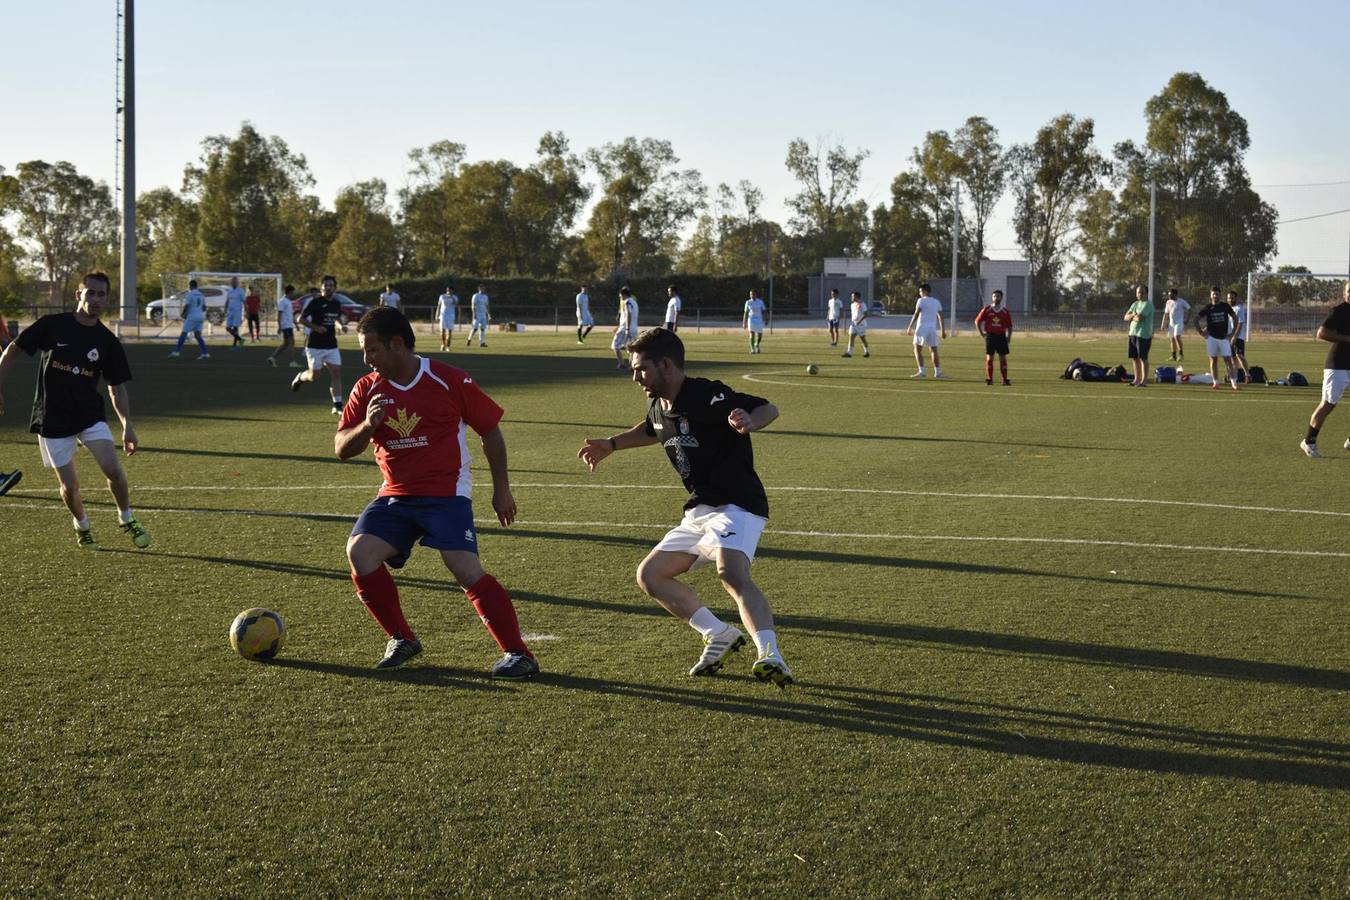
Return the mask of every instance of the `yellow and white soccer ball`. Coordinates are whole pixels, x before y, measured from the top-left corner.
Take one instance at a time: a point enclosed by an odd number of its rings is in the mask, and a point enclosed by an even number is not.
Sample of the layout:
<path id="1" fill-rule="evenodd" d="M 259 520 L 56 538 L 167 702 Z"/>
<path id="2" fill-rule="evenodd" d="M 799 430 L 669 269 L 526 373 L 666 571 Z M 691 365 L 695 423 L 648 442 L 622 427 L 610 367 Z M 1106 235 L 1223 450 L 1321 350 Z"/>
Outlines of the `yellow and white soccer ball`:
<path id="1" fill-rule="evenodd" d="M 230 628 L 229 637 L 232 648 L 246 659 L 257 661 L 272 660 L 284 647 L 286 636 L 286 626 L 278 613 L 262 608 L 251 608 L 240 613 L 234 620 Z"/>

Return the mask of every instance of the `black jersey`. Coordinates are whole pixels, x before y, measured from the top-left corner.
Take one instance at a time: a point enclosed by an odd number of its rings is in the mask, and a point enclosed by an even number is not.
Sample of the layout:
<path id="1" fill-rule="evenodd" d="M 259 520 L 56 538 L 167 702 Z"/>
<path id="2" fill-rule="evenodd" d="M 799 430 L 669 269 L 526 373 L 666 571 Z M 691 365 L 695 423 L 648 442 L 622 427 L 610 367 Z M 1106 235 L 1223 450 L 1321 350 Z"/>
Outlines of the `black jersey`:
<path id="1" fill-rule="evenodd" d="M 119 385 L 132 378 L 125 350 L 119 340 L 100 320 L 91 325 L 81 325 L 73 312 L 43 316 L 20 333 L 15 343 L 29 355 L 41 352 L 40 367 L 29 431 L 48 438 L 69 437 L 106 419 L 105 405 L 99 390 L 99 381 L 101 377 L 111 385 Z"/>
<path id="2" fill-rule="evenodd" d="M 646 434 L 660 438 L 668 456 L 690 494 L 685 510 L 703 504 L 715 506 L 733 504 L 755 515 L 768 518 L 768 502 L 763 486 L 754 469 L 751 439 L 731 427 L 727 420 L 731 411 L 739 408 L 748 412 L 767 403 L 765 399 L 735 392 L 719 381 L 687 377 L 670 410 L 663 409 L 660 398 L 651 400 L 646 421 Z"/>
<path id="3" fill-rule="evenodd" d="M 1327 330 L 1341 334 L 1350 335 L 1350 301 L 1339 303 L 1332 309 L 1321 327 Z M 1327 352 L 1324 368 L 1350 370 L 1350 344 L 1337 341 L 1331 344 Z"/>
<path id="4" fill-rule="evenodd" d="M 302 312 L 302 317 L 308 317 L 311 324 L 325 327 L 324 333 L 319 333 L 311 329 L 307 337 L 305 347 L 315 349 L 333 349 L 338 347 L 336 330 L 341 314 L 341 303 L 334 297 L 326 300 L 320 295 L 309 300 Z"/>
<path id="5" fill-rule="evenodd" d="M 1217 339 L 1226 339 L 1229 335 L 1232 324 L 1236 319 L 1236 314 L 1231 305 L 1223 301 L 1218 301 L 1207 305 L 1200 310 L 1197 315 L 1197 323 L 1203 323 L 1205 327 L 1205 334 L 1209 337 Z"/>

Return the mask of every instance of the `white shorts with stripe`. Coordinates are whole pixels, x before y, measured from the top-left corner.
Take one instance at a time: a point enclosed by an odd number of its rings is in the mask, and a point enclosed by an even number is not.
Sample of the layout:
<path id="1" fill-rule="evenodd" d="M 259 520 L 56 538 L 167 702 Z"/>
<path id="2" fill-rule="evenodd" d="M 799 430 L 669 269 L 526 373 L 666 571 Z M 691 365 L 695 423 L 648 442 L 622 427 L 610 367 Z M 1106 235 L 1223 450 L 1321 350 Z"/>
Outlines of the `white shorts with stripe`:
<path id="1" fill-rule="evenodd" d="M 696 557 L 693 567 L 716 562 L 718 551 L 723 548 L 741 552 L 752 562 L 760 535 L 767 522 L 765 518 L 753 514 L 733 504 L 714 506 L 703 504 L 686 511 L 680 524 L 666 534 L 656 546 L 657 551 L 690 553 Z"/>
<path id="2" fill-rule="evenodd" d="M 114 438 L 106 421 L 100 421 L 74 435 L 60 438 L 48 438 L 39 436 L 38 440 L 41 459 L 45 468 L 59 468 L 70 463 L 74 456 L 78 444 L 87 446 L 91 442 L 100 440 L 113 442 Z"/>
<path id="3" fill-rule="evenodd" d="M 317 371 L 327 365 L 341 367 L 341 357 L 339 348 L 305 348 L 305 353 L 309 369 Z"/>

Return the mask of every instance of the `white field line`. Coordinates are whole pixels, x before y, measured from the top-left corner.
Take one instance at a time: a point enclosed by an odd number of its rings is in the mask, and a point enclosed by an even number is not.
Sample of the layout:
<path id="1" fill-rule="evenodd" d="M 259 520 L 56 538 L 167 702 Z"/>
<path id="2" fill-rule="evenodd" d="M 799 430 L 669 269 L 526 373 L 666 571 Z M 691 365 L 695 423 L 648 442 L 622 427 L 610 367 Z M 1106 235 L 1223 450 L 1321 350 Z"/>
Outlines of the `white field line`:
<path id="1" fill-rule="evenodd" d="M 988 499 L 1045 502 L 1098 503 L 1125 505 L 1166 506 L 1236 511 L 1350 518 L 1350 512 L 1194 501 L 1122 497 L 1101 497 L 1070 495 L 1036 495 L 1026 494 L 834 487 L 766 485 L 767 493 L 803 492 L 915 497 L 937 497 L 959 499 Z M 377 491 L 380 484 L 273 486 L 241 484 L 237 485 L 205 485 L 173 486 L 137 484 L 133 488 L 135 493 L 182 492 L 206 492 Z M 645 484 L 584 483 L 576 482 L 513 482 L 514 488 L 597 490 L 661 490 L 684 491 L 679 483 Z M 20 489 L 11 495 L 17 497 L 26 496 Z"/>
<path id="2" fill-rule="evenodd" d="M 1350 559 L 1350 552 L 1334 551 L 1176 544 L 1168 543 L 1062 538 L 1016 537 L 1001 535 L 958 535 L 846 532 L 809 530 L 765 529 L 761 534 L 834 540 L 853 540 L 1035 544 L 1204 552 L 1293 557 L 1312 557 Z M 668 531 L 672 524 L 627 523 L 607 521 L 537 520 L 521 518 L 515 523 L 523 527 L 572 528 L 596 528 L 625 531 L 635 530 Z M 353 512 L 323 513 L 312 510 L 295 511 L 275 510 L 244 511 L 196 508 L 172 510 L 155 510 L 153 515 L 222 515 L 245 516 L 310 515 L 354 522 L 357 516 Z M 58 501 L 44 503 L 6 503 L 3 508 L 36 509 L 65 509 Z M 496 518 L 476 518 L 475 523 L 481 526 L 496 526 Z M 567 538 L 563 535 L 555 535 L 562 540 Z"/>
<path id="3" fill-rule="evenodd" d="M 1140 394 L 1136 389 L 1129 394 L 1109 394 L 1095 393 L 1079 395 L 1066 393 L 1056 394 L 1037 393 L 1014 390 L 963 390 L 959 388 L 928 387 L 839 385 L 818 379 L 810 381 L 792 381 L 775 379 L 765 376 L 798 376 L 794 370 L 747 374 L 740 376 L 745 380 L 758 383 L 798 387 L 812 387 L 831 390 L 921 394 L 936 398 L 949 399 L 955 394 L 963 398 L 994 399 L 1008 396 L 1093 401 L 1109 400 L 1135 402 L 1155 396 L 1152 390 Z M 1156 395 L 1159 399 L 1189 402 L 1233 402 L 1226 397 L 1232 392 L 1225 382 L 1220 391 L 1223 396 L 1195 396 L 1183 397 L 1169 391 L 1159 390 Z M 1253 402 L 1283 404 L 1315 405 L 1318 397 L 1310 393 L 1306 398 L 1246 397 L 1242 402 Z M 1265 386 L 1245 386 L 1242 392 L 1247 393 Z M 1194 386 L 1193 390 L 1210 392 L 1209 388 Z M 956 384 L 944 378 L 940 383 Z M 935 379 L 929 378 L 924 381 L 931 384 Z M 1185 390 L 1188 386 L 1172 386 Z M 1104 384 L 1106 390 L 1111 391 L 1109 384 Z"/>

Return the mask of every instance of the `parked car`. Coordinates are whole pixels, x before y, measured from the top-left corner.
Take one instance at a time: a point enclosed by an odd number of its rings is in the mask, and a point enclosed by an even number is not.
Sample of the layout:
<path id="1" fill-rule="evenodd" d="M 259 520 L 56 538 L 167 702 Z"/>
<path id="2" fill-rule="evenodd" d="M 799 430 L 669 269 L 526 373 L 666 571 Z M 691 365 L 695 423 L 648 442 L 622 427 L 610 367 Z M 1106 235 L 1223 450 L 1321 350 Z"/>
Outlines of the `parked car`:
<path id="1" fill-rule="evenodd" d="M 357 321 L 367 312 L 367 307 L 353 300 L 346 295 L 339 292 L 333 295 L 341 303 L 341 312 L 338 320 L 344 325 Z M 299 326 L 298 319 L 308 302 L 318 295 L 312 292 L 307 292 L 294 298 L 294 315 Z"/>
<path id="2" fill-rule="evenodd" d="M 867 312 L 869 317 L 883 317 L 889 314 L 883 302 L 878 300 L 873 300 L 868 304 Z"/>
<path id="3" fill-rule="evenodd" d="M 181 320 L 185 290 L 147 304 L 145 312 L 147 319 L 157 326 L 165 321 Z M 207 320 L 214 325 L 220 325 L 225 319 L 226 293 L 228 289 L 224 286 L 208 286 L 198 288 L 205 298 Z"/>

